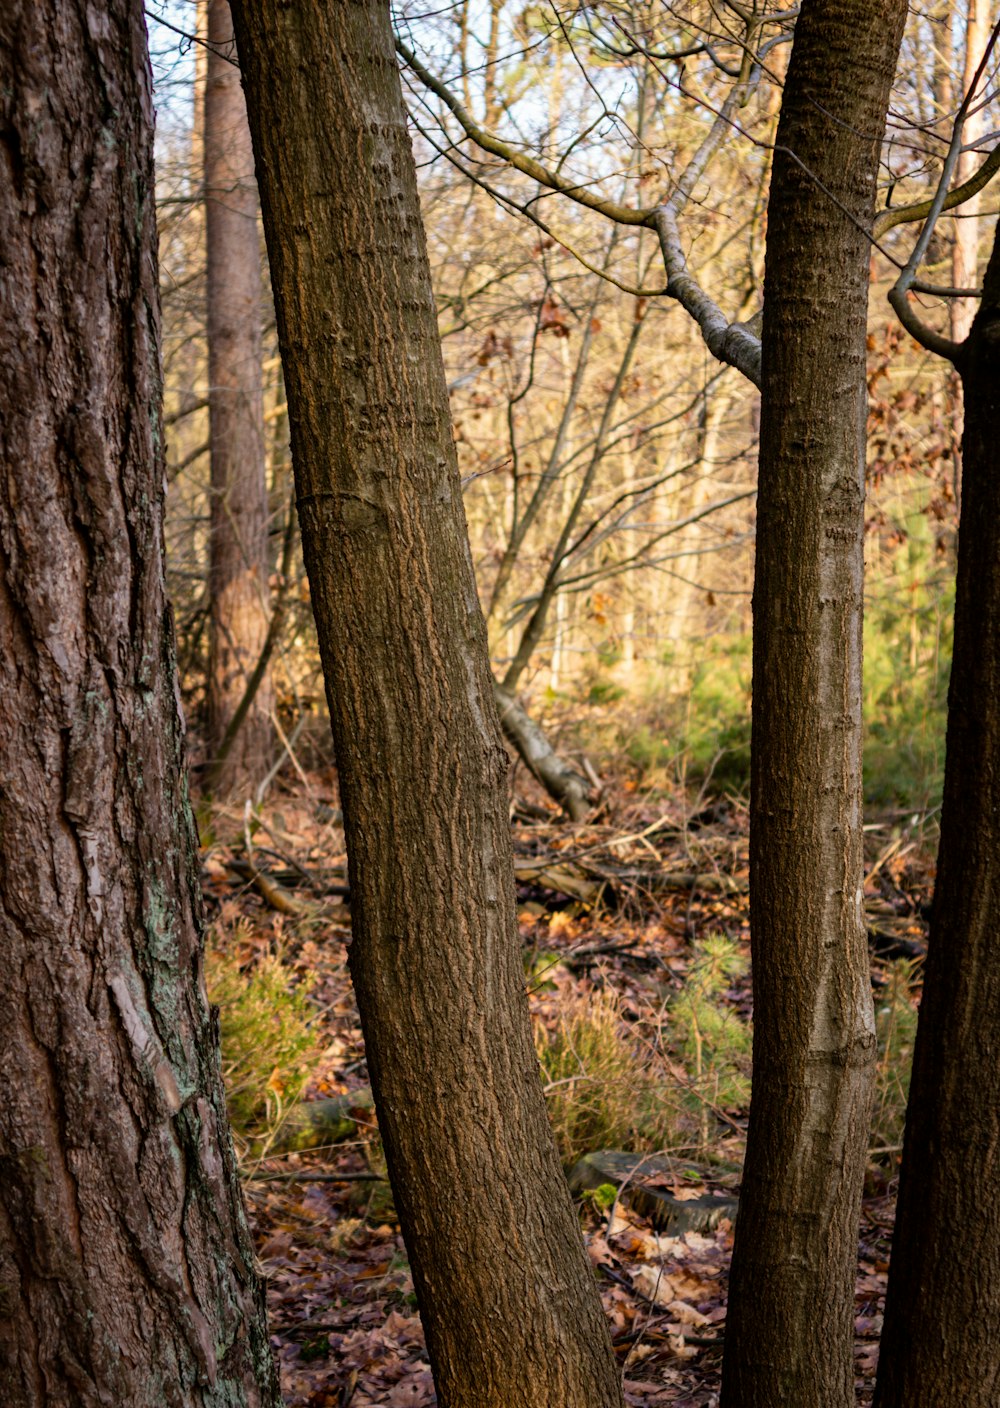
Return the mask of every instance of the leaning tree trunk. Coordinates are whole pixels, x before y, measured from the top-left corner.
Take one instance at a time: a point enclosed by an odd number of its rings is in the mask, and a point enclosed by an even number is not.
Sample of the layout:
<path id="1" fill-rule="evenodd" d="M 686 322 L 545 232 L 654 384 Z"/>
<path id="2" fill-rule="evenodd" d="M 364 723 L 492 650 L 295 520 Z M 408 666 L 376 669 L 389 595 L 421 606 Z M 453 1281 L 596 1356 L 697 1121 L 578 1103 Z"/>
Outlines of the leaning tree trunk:
<path id="1" fill-rule="evenodd" d="M 253 154 L 236 57 L 229 0 L 208 0 L 208 53 L 204 113 L 204 179 L 206 242 L 206 278 L 211 464 L 211 521 L 209 578 L 210 630 L 208 681 L 209 758 L 226 751 L 210 769 L 212 789 L 224 795 L 251 795 L 271 767 L 273 694 L 267 669 L 235 736 L 226 736 L 267 639 L 269 614 L 268 567 L 268 521 L 261 368 L 261 273 Z"/>
<path id="2" fill-rule="evenodd" d="M 859 1212 L 876 1046 L 862 897 L 861 684 L 866 326 L 869 256 L 880 142 L 906 10 L 904 0 L 811 0 L 799 16 L 777 136 L 769 206 L 762 348 L 762 408 L 755 589 L 751 825 L 751 913 L 754 991 L 753 1095 L 726 1333 L 723 1403 L 730 1408 L 853 1406 L 853 1302 Z"/>
<path id="3" fill-rule="evenodd" d="M 203 985 L 196 845 L 184 779 L 172 628 L 163 585 L 163 512 L 151 85 L 139 0 L 111 0 L 99 7 L 35 0 L 9 0 L 0 10 L 0 917 L 4 970 L 0 997 L 0 1397 L 7 1408 L 200 1408 L 278 1403 L 262 1303 L 225 1114 L 215 1033 Z"/>
<path id="4" fill-rule="evenodd" d="M 907 1116 L 904 1153 L 875 1403 L 881 1408 L 937 1408 L 946 1404 L 992 1408 L 1000 1401 L 1000 1113 L 1000 805 L 1000 458 L 997 437 L 1000 420 L 1000 239 L 987 268 L 982 305 L 958 359 L 965 399 L 963 508 L 960 529 L 944 793 L 934 903 Z"/>
<path id="5" fill-rule="evenodd" d="M 233 7 L 254 140 L 287 389 L 299 512 L 336 745 L 349 856 L 354 935 L 350 955 L 382 1135 L 442 1408 L 610 1408 L 622 1402 L 619 1375 L 546 1114 L 530 1032 L 516 924 L 505 780 L 508 767 L 493 702 L 485 627 L 474 581 L 415 178 L 387 5 L 376 1 L 239 0 Z"/>
<path id="6" fill-rule="evenodd" d="M 584 821 L 590 810 L 591 783 L 556 753 L 541 727 L 530 716 L 513 693 L 494 680 L 493 693 L 503 732 L 527 767 L 550 796 L 561 805 L 568 816 L 575 821 Z"/>

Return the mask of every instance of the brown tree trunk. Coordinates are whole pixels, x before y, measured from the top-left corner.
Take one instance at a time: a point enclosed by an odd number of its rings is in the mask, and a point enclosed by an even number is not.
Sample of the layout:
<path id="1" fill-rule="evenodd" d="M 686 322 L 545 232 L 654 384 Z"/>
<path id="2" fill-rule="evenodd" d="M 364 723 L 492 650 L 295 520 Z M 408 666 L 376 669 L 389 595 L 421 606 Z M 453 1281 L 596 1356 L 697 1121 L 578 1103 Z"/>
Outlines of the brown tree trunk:
<path id="1" fill-rule="evenodd" d="M 959 360 L 965 398 L 964 499 L 959 537 L 953 661 L 950 686 L 945 781 L 935 896 L 908 1109 L 906 1135 L 876 1397 L 877 1408 L 937 1408 L 946 1404 L 992 1408 L 1000 1401 L 1000 1300 L 995 1291 L 1000 1273 L 1000 1063 L 997 1044 L 1000 1027 L 1000 506 L 997 428 L 1000 423 L 1000 239 L 986 271 L 982 304 Z"/>
<path id="2" fill-rule="evenodd" d="M 751 907 L 754 995 L 754 1079 L 747 1154 L 731 1281 L 722 1402 L 729 1408 L 845 1408 L 853 1403 L 853 1302 L 860 1197 L 866 1152 L 875 1037 L 862 897 L 861 682 L 866 328 L 869 248 L 881 135 L 906 11 L 904 0 L 812 0 L 800 13 L 779 123 L 769 203 L 762 354 L 762 408 L 755 589 L 751 825 Z"/>
<path id="3" fill-rule="evenodd" d="M 155 250 L 151 83 L 139 0 L 110 0 L 100 7 L 43 0 L 9 0 L 0 10 L 0 752 L 0 939 L 5 963 L 0 995 L 0 1399 L 11 1408 L 197 1408 L 278 1403 L 263 1309 L 225 1115 L 215 1033 L 202 982 L 196 842 L 186 793 L 171 618 L 164 598 L 158 294 Z"/>
<path id="4" fill-rule="evenodd" d="M 211 476 L 210 603 L 211 620 L 208 691 L 209 755 L 219 748 L 264 647 L 269 623 L 268 523 L 261 365 L 261 274 L 253 154 L 236 56 L 228 0 L 208 0 L 208 50 L 204 129 Z M 271 765 L 273 694 L 268 671 L 212 783 L 222 795 L 251 795 Z"/>
<path id="5" fill-rule="evenodd" d="M 299 510 L 338 759 L 349 857 L 354 935 L 350 954 L 379 1120 L 442 1408 L 612 1408 L 622 1402 L 618 1370 L 547 1119 L 530 1032 L 516 925 L 505 779 L 508 766 L 493 705 L 485 628 L 473 576 L 413 164 L 387 4 L 238 0 L 234 12 L 256 154 L 287 389 Z"/>

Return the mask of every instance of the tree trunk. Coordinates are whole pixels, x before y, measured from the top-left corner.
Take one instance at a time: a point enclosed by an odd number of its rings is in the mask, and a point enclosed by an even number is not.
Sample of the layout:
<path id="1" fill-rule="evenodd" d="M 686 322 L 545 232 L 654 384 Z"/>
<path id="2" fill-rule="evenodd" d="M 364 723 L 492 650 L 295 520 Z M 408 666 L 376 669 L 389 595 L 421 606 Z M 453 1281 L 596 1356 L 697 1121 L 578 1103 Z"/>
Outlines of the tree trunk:
<path id="1" fill-rule="evenodd" d="M 506 790 L 507 763 L 492 698 L 486 635 L 473 575 L 413 165 L 387 4 L 238 0 L 234 12 L 254 140 L 287 389 L 300 519 L 334 732 L 349 857 L 353 934 L 350 957 L 380 1125 L 442 1408 L 612 1408 L 622 1402 L 619 1374 L 546 1114 L 530 1032 L 516 924 Z"/>
<path id="2" fill-rule="evenodd" d="M 208 688 L 209 755 L 219 748 L 266 642 L 269 616 L 268 525 L 261 363 L 261 274 L 253 154 L 236 56 L 228 0 L 208 0 L 208 51 L 204 128 L 211 479 L 210 600 L 211 621 Z M 220 767 L 215 770 L 214 787 L 221 795 L 252 795 L 271 764 L 273 692 L 268 671 Z"/>
<path id="3" fill-rule="evenodd" d="M 906 11 L 904 0 L 815 0 L 801 8 L 782 106 L 769 202 L 763 333 L 762 408 L 755 590 L 751 824 L 751 907 L 754 995 L 754 1084 L 726 1333 L 723 1402 L 729 1408 L 787 1405 L 838 1408 L 853 1404 L 853 1307 L 858 1221 L 876 1046 L 862 898 L 861 681 L 866 330 L 869 248 L 881 135 Z"/>
<path id="4" fill-rule="evenodd" d="M 876 1397 L 877 1408 L 930 1408 L 959 1403 L 965 1408 L 994 1408 L 1000 1398 L 1000 1301 L 994 1291 L 1000 1276 L 1000 1114 L 997 1034 L 1000 1029 L 1000 653 L 1000 467 L 996 443 L 1000 414 L 1000 239 L 986 272 L 983 301 L 959 361 L 965 398 L 964 499 L 959 537 L 953 661 L 950 686 L 945 779 L 936 886 L 908 1109 L 906 1135 Z"/>
<path id="5" fill-rule="evenodd" d="M 0 850 L 0 930 L 5 976 L 0 991 L 0 1395 L 8 1408 L 198 1408 L 279 1403 L 263 1308 L 226 1120 L 215 1032 L 203 986 L 196 839 L 186 793 L 172 626 L 163 586 L 163 508 L 151 88 L 141 4 L 122 0 L 90 7 L 47 0 L 10 0 L 0 11 Z"/>

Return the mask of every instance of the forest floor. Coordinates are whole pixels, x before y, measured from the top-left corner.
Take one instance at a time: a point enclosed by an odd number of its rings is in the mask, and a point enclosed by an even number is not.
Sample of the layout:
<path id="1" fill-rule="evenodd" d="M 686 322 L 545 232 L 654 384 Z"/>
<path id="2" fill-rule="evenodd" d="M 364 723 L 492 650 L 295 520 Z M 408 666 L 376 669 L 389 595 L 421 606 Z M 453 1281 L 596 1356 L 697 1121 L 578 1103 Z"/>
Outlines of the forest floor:
<path id="1" fill-rule="evenodd" d="M 513 808 L 519 915 L 528 989 L 543 1068 L 558 1099 L 552 1112 L 568 1166 L 581 1152 L 610 1146 L 662 1156 L 636 1168 L 620 1189 L 606 1185 L 579 1198 L 583 1235 L 602 1294 L 629 1405 L 705 1408 L 718 1403 L 732 1221 L 723 1215 L 699 1231 L 680 1232 L 630 1193 L 648 1184 L 672 1201 L 732 1197 L 738 1183 L 746 1116 L 739 1033 L 749 1031 L 748 922 L 747 808 L 738 798 L 709 802 L 621 790 L 586 827 L 563 825 L 533 798 Z M 357 1093 L 352 1137 L 313 1151 L 281 1154 L 281 1120 L 272 1113 L 266 1141 L 247 1141 L 242 1162 L 247 1199 L 268 1292 L 272 1334 L 288 1408 L 422 1408 L 436 1401 L 411 1279 L 366 1095 L 364 1048 L 346 964 L 350 928 L 343 835 L 332 777 L 317 774 L 252 817 L 216 810 L 203 830 L 203 870 L 212 942 L 249 972 L 266 955 L 277 955 L 315 1006 L 319 1057 L 310 1074 L 305 1101 Z M 933 870 L 933 846 L 917 817 L 875 818 L 866 829 L 868 909 L 876 1002 L 896 990 L 901 957 L 907 1013 L 915 1011 Z M 858 1405 L 871 1403 L 894 1209 L 894 1183 L 906 1081 L 906 1043 L 890 1030 L 880 1066 L 878 1123 L 861 1218 L 855 1322 Z M 640 1087 L 574 1106 L 566 1052 L 585 1076 L 588 1013 L 603 1013 L 642 1073 Z M 683 1006 L 709 935 L 728 940 L 705 1009 Z M 669 1119 L 658 1127 L 640 1097 L 680 1089 Z M 612 1084 L 623 1077 L 615 1050 L 594 1057 Z M 730 1019 L 732 1032 L 713 1038 L 706 1014 Z"/>

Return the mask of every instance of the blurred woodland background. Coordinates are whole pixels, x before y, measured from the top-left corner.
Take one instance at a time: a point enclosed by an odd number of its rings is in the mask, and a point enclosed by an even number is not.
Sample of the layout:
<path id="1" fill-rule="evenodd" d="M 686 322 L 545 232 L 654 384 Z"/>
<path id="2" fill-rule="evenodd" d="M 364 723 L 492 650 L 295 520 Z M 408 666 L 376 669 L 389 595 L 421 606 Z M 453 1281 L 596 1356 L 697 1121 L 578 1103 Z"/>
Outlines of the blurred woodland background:
<path id="1" fill-rule="evenodd" d="M 732 368 L 719 367 L 684 311 L 665 297 L 654 234 L 612 225 L 471 148 L 441 100 L 410 76 L 414 138 L 477 579 L 490 626 L 495 674 L 572 761 L 584 753 L 597 773 L 644 786 L 713 781 L 716 789 L 744 791 L 748 779 L 750 619 L 758 394 Z M 769 158 L 787 53 L 780 14 L 769 19 L 767 60 L 706 160 L 701 148 L 738 80 L 740 39 L 705 6 L 516 7 L 495 2 L 397 18 L 475 120 L 571 174 L 575 183 L 617 184 L 620 204 L 641 207 L 654 184 L 680 177 L 696 155 L 706 164 L 681 213 L 689 262 L 715 300 L 749 321 L 760 309 Z M 902 224 L 872 253 L 866 622 L 866 797 L 878 809 L 932 812 L 940 790 L 956 522 L 960 492 L 960 406 L 946 367 L 902 333 L 884 297 L 896 274 L 886 254 L 905 260 L 912 231 Z M 171 594 L 176 612 L 185 703 L 199 766 L 211 765 L 213 600 L 213 528 L 222 514 L 213 493 L 210 394 L 211 271 L 206 272 L 205 149 L 206 51 L 154 26 L 159 106 L 158 149 Z M 241 622 L 216 627 L 255 663 L 273 615 L 281 620 L 266 681 L 249 713 L 268 719 L 267 767 L 253 769 L 252 801 L 267 795 L 273 763 L 289 774 L 330 759 L 320 672 L 299 548 L 284 545 L 292 500 L 285 400 L 261 242 L 256 362 L 225 369 L 257 423 L 253 458 L 243 450 L 241 486 L 253 474 L 266 494 L 266 579 L 257 587 L 262 624 L 254 637 Z M 913 12 L 896 85 L 883 167 L 881 204 L 904 205 L 927 194 L 948 141 L 966 64 L 964 17 L 953 4 Z M 928 272 L 936 282 L 961 287 L 959 256 L 989 237 L 988 220 L 964 207 L 938 224 Z M 246 151 L 215 179 L 229 207 L 248 180 Z M 228 506 L 235 539 L 249 512 L 242 490 Z M 228 247 L 217 280 L 230 285 L 238 271 Z M 940 301 L 942 319 L 966 315 L 965 300 Z M 166 11 L 194 33 L 194 5 Z M 968 120 L 988 130 L 988 110 Z"/>

